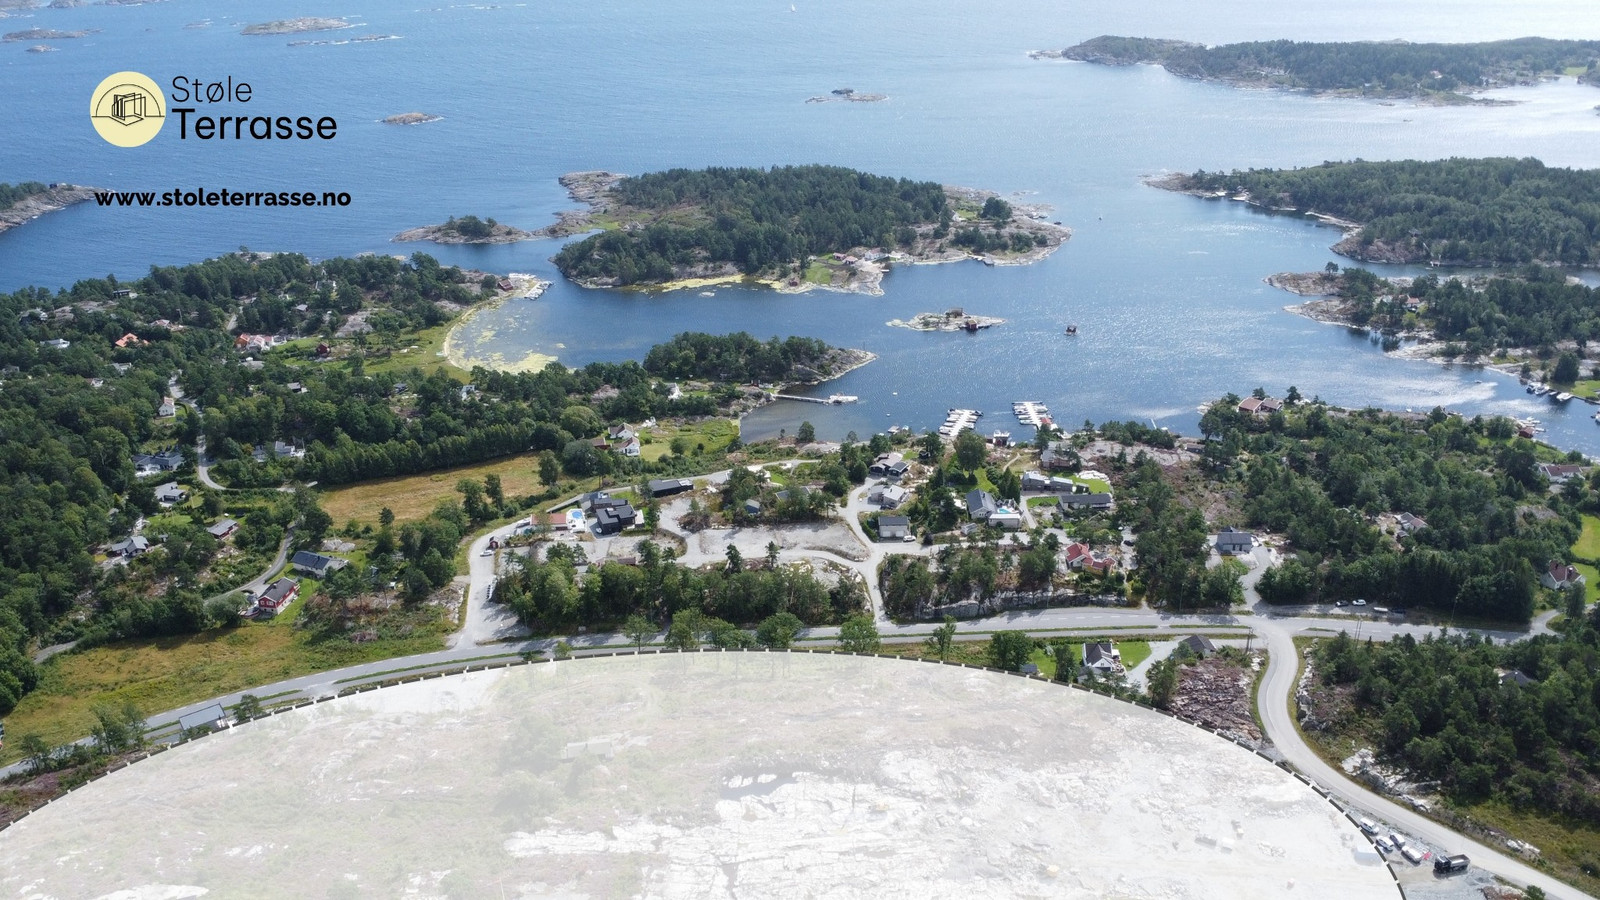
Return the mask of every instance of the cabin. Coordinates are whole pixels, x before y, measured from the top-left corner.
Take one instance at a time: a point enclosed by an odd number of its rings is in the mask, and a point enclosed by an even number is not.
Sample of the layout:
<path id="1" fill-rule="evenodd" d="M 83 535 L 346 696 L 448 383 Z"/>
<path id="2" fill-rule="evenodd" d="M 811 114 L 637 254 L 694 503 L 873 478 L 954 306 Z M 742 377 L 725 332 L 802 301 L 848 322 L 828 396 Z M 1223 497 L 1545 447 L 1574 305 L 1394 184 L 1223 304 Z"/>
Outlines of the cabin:
<path id="1" fill-rule="evenodd" d="M 1235 529 L 1231 527 L 1225 527 L 1217 536 L 1214 546 L 1218 553 L 1224 555 L 1237 555 L 1251 552 L 1255 545 L 1255 538 L 1253 534 Z"/>
<path id="2" fill-rule="evenodd" d="M 229 518 L 224 518 L 206 529 L 210 535 L 220 541 L 230 536 L 233 532 L 237 530 L 239 524 L 236 520 Z"/>

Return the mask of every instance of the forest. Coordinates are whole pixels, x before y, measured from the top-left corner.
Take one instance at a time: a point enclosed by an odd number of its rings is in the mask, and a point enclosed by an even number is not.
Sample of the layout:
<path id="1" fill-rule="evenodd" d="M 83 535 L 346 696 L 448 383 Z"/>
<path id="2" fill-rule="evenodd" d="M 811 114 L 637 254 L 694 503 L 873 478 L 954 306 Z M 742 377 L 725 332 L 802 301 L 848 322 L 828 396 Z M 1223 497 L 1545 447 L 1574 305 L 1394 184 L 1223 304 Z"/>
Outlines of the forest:
<path id="1" fill-rule="evenodd" d="M 586 562 L 580 545 L 551 544 L 544 563 L 526 561 L 498 582 L 495 600 L 507 604 L 535 634 L 567 633 L 584 624 L 597 631 L 620 625 L 632 616 L 640 616 L 657 626 L 688 610 L 737 626 L 753 624 L 786 612 L 806 626 L 835 624 L 866 609 L 867 596 L 858 580 L 842 577 L 831 587 L 801 567 L 775 565 L 768 559 L 745 561 L 731 545 L 727 565 L 699 571 L 680 566 L 654 542 L 641 541 L 638 567 L 608 561 L 577 582 L 575 566 Z"/>
<path id="2" fill-rule="evenodd" d="M 1320 92 L 1349 91 L 1378 96 L 1411 96 L 1435 92 L 1454 92 L 1530 82 L 1541 76 L 1581 69 L 1593 77 L 1600 62 L 1600 41 L 1556 40 L 1535 37 L 1479 43 L 1335 42 L 1259 41 L 1210 46 L 1180 41 L 1103 35 L 1063 51 L 1065 58 L 1119 64 L 1155 62 L 1179 76 L 1275 86 Z"/>
<path id="3" fill-rule="evenodd" d="M 1179 189 L 1207 193 L 1246 193 L 1258 205 L 1313 211 L 1361 224 L 1358 231 L 1335 245 L 1336 252 L 1358 259 L 1382 262 L 1437 262 L 1454 265 L 1501 266 L 1535 262 L 1573 266 L 1593 265 L 1600 256 L 1600 171 L 1549 167 L 1535 159 L 1488 158 L 1478 159 L 1453 158 L 1439 161 L 1331 162 L 1301 169 L 1199 172 L 1178 181 Z"/>
<path id="4" fill-rule="evenodd" d="M 939 184 L 878 176 L 836 166 L 808 165 L 766 169 L 717 167 L 700 170 L 677 169 L 622 179 L 612 190 L 617 207 L 610 212 L 628 225 L 565 246 L 554 259 L 559 269 L 569 278 L 623 285 L 671 280 L 676 271 L 702 265 L 730 265 L 748 276 L 802 264 L 807 256 L 875 246 L 891 247 L 914 240 L 914 225 L 938 225 L 947 229 L 952 212 L 943 188 Z"/>
<path id="5" fill-rule="evenodd" d="M 1471 634 L 1416 640 L 1407 635 L 1385 643 L 1355 641 L 1347 634 L 1318 642 L 1313 653 L 1315 675 L 1323 684 L 1351 686 L 1353 694 L 1328 725 L 1339 732 L 1361 731 L 1361 739 L 1374 742 L 1385 760 L 1402 765 L 1420 780 L 1439 782 L 1445 794 L 1461 804 L 1501 801 L 1515 809 L 1548 817 L 1572 817 L 1591 827 L 1600 826 L 1600 662 L 1599 614 L 1570 618 L 1563 634 L 1543 635 L 1509 644 L 1496 644 Z"/>
<path id="6" fill-rule="evenodd" d="M 1450 354 L 1471 357 L 1489 356 L 1500 348 L 1528 348 L 1540 351 L 1540 357 L 1556 357 L 1558 342 L 1573 341 L 1580 347 L 1600 338 L 1600 290 L 1569 280 L 1562 271 L 1545 266 L 1528 266 L 1500 275 L 1464 279 L 1430 274 L 1412 280 L 1410 284 L 1385 280 L 1364 269 L 1345 268 L 1339 277 L 1336 286 L 1348 323 L 1389 333 L 1421 326 L 1431 329 L 1435 338 L 1458 345 Z M 1415 310 L 1407 308 L 1406 299 L 1419 301 Z"/>
<path id="7" fill-rule="evenodd" d="M 1291 604 L 1360 598 L 1398 608 L 1423 607 L 1453 615 L 1521 623 L 1531 619 L 1539 589 L 1536 576 L 1553 560 L 1564 559 L 1579 532 L 1580 510 L 1594 510 L 1597 498 L 1589 486 L 1575 480 L 1568 491 L 1553 495 L 1536 464 L 1555 458 L 1515 433 L 1515 425 L 1505 418 L 1464 418 L 1436 409 L 1428 415 L 1404 417 L 1371 410 L 1345 413 L 1314 402 L 1295 404 L 1265 419 L 1236 411 L 1239 397 L 1228 395 L 1213 405 L 1200 422 L 1207 441 L 1202 463 L 1217 489 L 1238 492 L 1242 524 L 1285 536 L 1295 551 L 1286 562 L 1265 572 L 1257 587 L 1266 602 Z M 1425 525 L 1406 534 L 1394 521 L 1402 512 L 1423 518 Z"/>
<path id="8" fill-rule="evenodd" d="M 47 186 L 39 182 L 24 182 L 16 184 L 0 183 L 0 210 L 7 209 L 30 196 L 47 190 Z"/>

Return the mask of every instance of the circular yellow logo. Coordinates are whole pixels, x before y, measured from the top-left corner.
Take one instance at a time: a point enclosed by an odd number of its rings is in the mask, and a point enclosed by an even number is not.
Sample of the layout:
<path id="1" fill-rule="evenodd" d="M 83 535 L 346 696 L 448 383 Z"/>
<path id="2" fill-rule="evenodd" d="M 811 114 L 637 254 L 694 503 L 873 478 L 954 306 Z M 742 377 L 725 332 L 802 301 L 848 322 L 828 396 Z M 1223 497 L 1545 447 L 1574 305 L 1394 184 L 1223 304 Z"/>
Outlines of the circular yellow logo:
<path id="1" fill-rule="evenodd" d="M 166 109 L 162 92 L 152 80 L 138 72 L 122 71 L 105 78 L 95 89 L 91 98 L 91 120 L 98 134 L 109 143 L 121 147 L 136 147 L 147 143 L 160 131 L 165 119 Z"/>

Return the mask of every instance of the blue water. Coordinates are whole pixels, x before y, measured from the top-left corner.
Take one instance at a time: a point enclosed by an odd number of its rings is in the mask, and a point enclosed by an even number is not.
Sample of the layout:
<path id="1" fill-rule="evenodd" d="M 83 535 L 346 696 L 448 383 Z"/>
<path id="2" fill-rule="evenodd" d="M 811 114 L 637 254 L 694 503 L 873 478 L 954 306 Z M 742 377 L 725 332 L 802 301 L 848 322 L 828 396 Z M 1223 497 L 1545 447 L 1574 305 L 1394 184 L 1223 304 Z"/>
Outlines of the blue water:
<path id="1" fill-rule="evenodd" d="M 1314 164 L 1326 159 L 1518 155 L 1581 168 L 1600 165 L 1600 91 L 1570 82 L 1500 92 L 1520 105 L 1490 109 L 1426 108 L 1233 89 L 1184 81 L 1153 67 L 1118 69 L 1026 59 L 1026 50 L 1064 46 L 1100 33 L 1149 34 L 1218 42 L 1263 38 L 1479 40 L 1519 36 L 1600 37 L 1600 6 L 1564 2 L 1330 3 L 1014 3 L 982 16 L 972 4 L 764 2 L 713 5 L 682 0 L 416 9 L 375 2 L 276 3 L 178 0 L 149 6 L 42 9 L 0 21 L 0 28 L 102 29 L 42 55 L 23 52 L 29 42 L 0 44 L 0 180 L 60 180 L 142 191 L 186 187 L 350 192 L 350 208 L 308 210 L 120 210 L 82 205 L 0 235 L 0 290 L 112 273 L 128 275 L 238 249 L 297 250 L 313 257 L 425 250 L 449 263 L 540 274 L 557 282 L 539 302 L 517 301 L 476 318 L 467 337 L 480 353 L 549 353 L 570 364 L 639 357 L 647 346 L 683 329 L 808 335 L 877 352 L 882 359 L 822 388 L 862 396 L 854 407 L 777 403 L 746 419 L 746 436 L 761 437 L 810 419 L 823 437 L 938 424 L 951 405 L 987 410 L 980 430 L 1012 429 L 1011 400 L 1044 400 L 1063 423 L 1131 417 L 1192 431 L 1198 404 L 1229 391 L 1298 389 L 1338 404 L 1541 416 L 1551 443 L 1600 455 L 1600 432 L 1581 403 L 1564 410 L 1530 398 L 1503 375 L 1385 357 L 1363 337 L 1282 312 L 1295 299 L 1261 283 L 1271 272 L 1322 268 L 1337 233 L 1303 221 L 1151 190 L 1139 177 L 1163 171 Z M 820 162 L 1019 193 L 1019 200 L 1050 203 L 1075 237 L 1048 261 L 1029 267 L 987 268 L 974 263 L 897 268 L 880 298 L 820 292 L 794 296 L 723 285 L 710 297 L 581 290 L 561 282 L 548 261 L 554 241 L 484 248 L 389 243 L 395 231 L 466 212 L 536 228 L 569 203 L 554 179 L 567 170 Z M 332 143 L 176 141 L 175 124 L 147 147 L 122 151 L 98 140 L 83 111 L 99 79 L 126 67 L 167 83 L 174 74 L 250 81 L 255 99 L 216 114 L 335 115 L 341 133 Z M 298 39 L 398 33 L 401 41 L 289 48 L 290 37 L 243 37 L 241 25 L 292 15 L 345 15 L 360 26 Z M 981 335 L 923 334 L 885 327 L 886 320 L 954 306 L 1010 321 Z M 840 85 L 891 96 L 879 104 L 803 103 Z M 381 125 L 382 116 L 415 110 L 445 116 L 419 128 Z"/>

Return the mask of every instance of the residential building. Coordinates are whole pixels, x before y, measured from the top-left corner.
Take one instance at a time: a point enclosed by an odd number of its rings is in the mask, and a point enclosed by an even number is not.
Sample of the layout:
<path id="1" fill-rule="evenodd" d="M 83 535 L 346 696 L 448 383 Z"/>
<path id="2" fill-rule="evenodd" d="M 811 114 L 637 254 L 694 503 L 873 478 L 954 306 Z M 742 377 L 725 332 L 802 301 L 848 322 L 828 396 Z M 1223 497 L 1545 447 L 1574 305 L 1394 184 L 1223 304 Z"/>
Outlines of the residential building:
<path id="1" fill-rule="evenodd" d="M 187 501 L 190 495 L 188 491 L 184 489 L 176 482 L 171 482 L 158 486 L 154 491 L 155 499 L 164 506 L 170 506 Z"/>
<path id="2" fill-rule="evenodd" d="M 1260 398 L 1252 397 L 1246 397 L 1237 405 L 1237 411 L 1241 413 L 1245 413 L 1253 415 L 1259 412 L 1260 408 L 1262 402 Z"/>
<path id="3" fill-rule="evenodd" d="M 169 396 L 164 396 L 162 399 L 157 411 L 157 416 L 161 418 L 168 418 L 175 417 L 176 413 L 176 403 L 175 399 Z"/>
<path id="4" fill-rule="evenodd" d="M 1237 555 L 1250 552 L 1255 546 L 1255 538 L 1253 534 L 1238 530 L 1230 526 L 1223 529 L 1218 535 L 1214 545 L 1219 554 L 1226 555 Z"/>
<path id="5" fill-rule="evenodd" d="M 108 556 L 129 558 L 141 555 L 149 550 L 149 540 L 141 535 L 136 535 L 113 544 L 108 549 Z"/>
<path id="6" fill-rule="evenodd" d="M 224 518 L 207 528 L 207 532 L 212 536 L 218 540 L 223 540 L 232 534 L 238 527 L 238 522 L 230 518 Z"/>
<path id="7" fill-rule="evenodd" d="M 615 443 L 624 442 L 636 436 L 635 432 L 631 430 L 628 426 L 624 424 L 608 426 L 607 435 L 608 441 Z"/>
<path id="8" fill-rule="evenodd" d="M 595 508 L 594 515 L 597 530 L 602 534 L 614 534 L 634 525 L 637 518 L 636 512 L 629 503 L 624 501 L 618 504 L 609 504 Z"/>
<path id="9" fill-rule="evenodd" d="M 987 521 L 998 508 L 998 504 L 993 496 L 988 492 L 981 489 L 974 489 L 967 494 L 965 498 L 966 509 L 970 519 L 974 521 Z"/>
<path id="10" fill-rule="evenodd" d="M 881 477 L 887 474 L 888 467 L 903 461 L 903 455 L 896 452 L 891 452 L 878 455 L 869 466 L 869 474 Z"/>
<path id="11" fill-rule="evenodd" d="M 877 520 L 877 528 L 880 540 L 902 540 L 911 534 L 911 528 L 909 518 L 904 516 L 879 516 Z"/>
<path id="12" fill-rule="evenodd" d="M 1061 496 L 1058 500 L 1058 505 L 1062 512 L 1075 512 L 1085 510 L 1109 510 L 1112 505 L 1112 495 L 1108 493 L 1068 493 Z"/>
<path id="13" fill-rule="evenodd" d="M 1073 542 L 1064 549 L 1064 558 L 1066 566 L 1071 569 L 1081 569 L 1087 561 L 1091 559 L 1090 548 L 1085 544 L 1078 542 Z"/>
<path id="14" fill-rule="evenodd" d="M 1004 506 L 996 508 L 988 517 L 986 522 L 990 525 L 1013 531 L 1023 528 L 1023 518 L 1017 510 Z"/>
<path id="15" fill-rule="evenodd" d="M 885 469 L 885 477 L 891 480 L 898 480 L 906 476 L 909 472 L 911 466 L 910 462 L 902 459 L 889 464 Z"/>
<path id="16" fill-rule="evenodd" d="M 1185 647 L 1197 657 L 1203 657 L 1215 654 L 1217 649 L 1213 641 L 1209 638 L 1202 635 L 1191 635 L 1180 641 L 1180 646 Z"/>
<path id="17" fill-rule="evenodd" d="M 174 446 L 158 453 L 152 454 L 134 454 L 133 459 L 137 477 L 146 477 L 163 472 L 173 471 L 181 467 L 184 461 L 182 452 Z"/>
<path id="18" fill-rule="evenodd" d="M 910 492 L 906 489 L 896 485 L 889 485 L 882 488 L 877 501 L 880 507 L 884 509 L 897 509 L 909 499 Z"/>
<path id="19" fill-rule="evenodd" d="M 69 348 L 71 345 L 68 340 L 57 338 L 38 342 L 40 346 L 53 349 L 62 350 Z"/>
<path id="20" fill-rule="evenodd" d="M 1093 554 L 1083 562 L 1083 570 L 1102 576 L 1108 575 L 1116 566 L 1116 560 L 1108 555 L 1100 554 Z"/>
<path id="21" fill-rule="evenodd" d="M 1426 521 L 1421 517 L 1405 511 L 1397 516 L 1397 523 L 1401 532 L 1405 534 L 1412 534 L 1428 527 Z"/>
<path id="22" fill-rule="evenodd" d="M 1565 484 L 1572 479 L 1581 475 L 1583 470 L 1582 466 L 1570 464 L 1541 464 L 1539 468 L 1551 483 L 1555 485 Z"/>
<path id="23" fill-rule="evenodd" d="M 742 508 L 745 514 L 754 516 L 760 514 L 762 507 L 758 500 L 752 498 L 745 501 Z"/>
<path id="24" fill-rule="evenodd" d="M 309 551 L 297 551 L 291 559 L 291 566 L 319 578 L 324 578 L 329 573 L 344 567 L 349 562 L 341 558 L 333 557 Z"/>
<path id="25" fill-rule="evenodd" d="M 653 497 L 664 497 L 692 490 L 694 486 L 693 481 L 689 479 L 653 479 L 648 482 L 649 491 Z"/>
<path id="26" fill-rule="evenodd" d="M 1121 676 L 1126 673 L 1119 652 L 1112 641 L 1097 641 L 1083 644 L 1083 672 L 1102 678 Z"/>
<path id="27" fill-rule="evenodd" d="M 1042 473 L 1035 471 L 1025 471 L 1021 479 L 1021 489 L 1026 492 L 1040 492 L 1050 490 L 1051 479 Z"/>
<path id="28" fill-rule="evenodd" d="M 124 348 L 137 345 L 141 342 L 137 335 L 130 333 L 126 333 L 114 342 L 114 346 L 118 348 Z"/>
<path id="29" fill-rule="evenodd" d="M 642 445 L 639 439 L 633 436 L 630 436 L 623 441 L 612 444 L 612 451 L 630 458 L 637 458 L 641 456 L 642 452 Z"/>
<path id="30" fill-rule="evenodd" d="M 1540 576 L 1540 583 L 1547 588 L 1558 590 L 1573 585 L 1583 585 L 1586 581 L 1585 577 L 1573 566 L 1557 560 L 1551 560 L 1546 569 Z"/>
<path id="31" fill-rule="evenodd" d="M 587 512 L 592 509 L 596 502 L 612 499 L 607 491 L 600 490 L 586 493 L 581 495 L 578 499 L 578 503 L 581 509 Z"/>
<path id="32" fill-rule="evenodd" d="M 299 582 L 291 578 L 282 577 L 273 582 L 255 601 L 256 609 L 268 615 L 275 616 L 291 603 L 298 596 L 300 589 Z"/>

